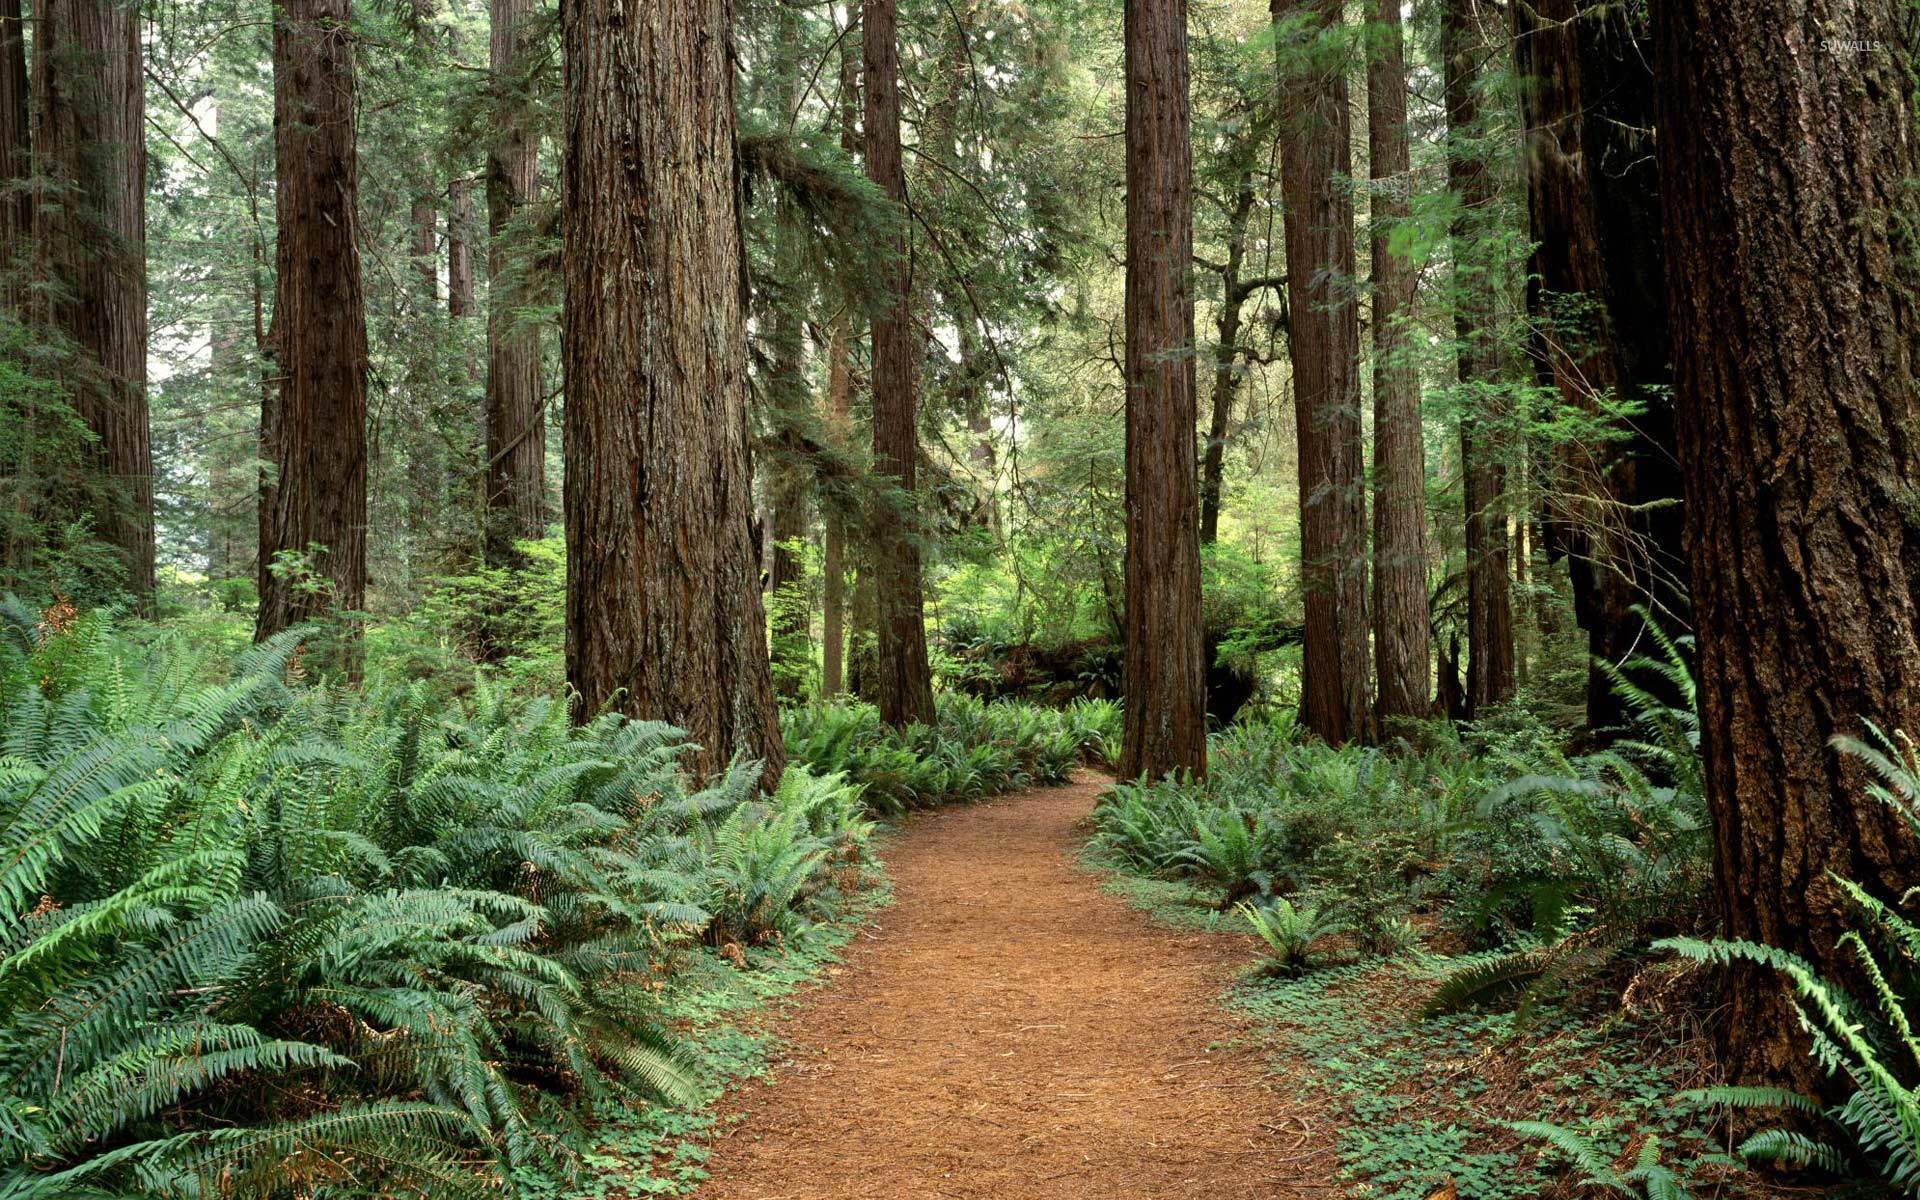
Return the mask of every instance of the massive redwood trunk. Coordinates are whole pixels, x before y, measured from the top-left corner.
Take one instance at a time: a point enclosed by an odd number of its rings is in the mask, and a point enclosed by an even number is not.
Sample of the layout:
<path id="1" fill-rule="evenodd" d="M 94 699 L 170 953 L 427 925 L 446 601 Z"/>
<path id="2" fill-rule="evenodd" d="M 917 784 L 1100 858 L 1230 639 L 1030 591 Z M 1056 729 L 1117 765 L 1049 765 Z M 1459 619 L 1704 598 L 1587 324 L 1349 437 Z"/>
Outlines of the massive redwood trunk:
<path id="1" fill-rule="evenodd" d="M 739 754 L 762 760 L 766 785 L 778 782 L 785 757 L 770 687 L 765 618 L 752 539 L 741 239 L 738 218 L 730 0 L 635 6 L 620 0 L 566 0 L 562 7 L 565 101 L 563 360 L 566 372 L 564 513 L 568 552 L 567 667 L 582 719 L 606 708 L 675 723 L 700 746 L 696 766 L 715 770 Z"/>
<path id="2" fill-rule="evenodd" d="M 122 556 L 128 588 L 143 605 L 152 596 L 154 569 L 152 466 L 146 385 L 145 145 L 144 84 L 136 8 L 111 0 L 45 0 L 35 6 L 33 88 L 36 98 L 33 166 L 47 190 L 33 217 L 35 242 L 46 277 L 47 315 L 52 329 L 69 340 L 71 353 L 60 372 L 74 409 L 94 438 L 87 457 L 89 471 L 72 502 L 91 508 L 99 533 Z"/>
<path id="3" fill-rule="evenodd" d="M 524 79 L 531 38 L 526 26 L 534 10 L 533 0 L 490 0 L 490 59 L 495 101 L 494 140 L 489 150 L 486 175 L 489 274 L 485 424 L 484 553 L 489 565 L 506 566 L 515 563 L 514 542 L 543 536 L 548 516 L 545 474 L 546 441 L 538 327 L 515 321 L 515 291 L 509 282 L 508 224 L 534 198 L 537 185 L 538 139 L 528 119 Z"/>
<path id="4" fill-rule="evenodd" d="M 1366 526 L 1358 373 L 1358 313 L 1353 293 L 1354 255 L 1349 103 L 1346 55 L 1337 37 L 1327 33 L 1341 22 L 1341 0 L 1272 0 L 1272 15 L 1284 35 L 1280 67 L 1281 163 L 1288 270 L 1289 332 L 1298 445 L 1304 611 L 1302 716 L 1308 729 L 1334 746 L 1365 735 L 1369 721 Z"/>
<path id="5" fill-rule="evenodd" d="M 1458 373 L 1462 396 L 1460 425 L 1468 603 L 1468 656 L 1466 712 L 1470 718 L 1513 696 L 1515 671 L 1504 469 L 1497 432 L 1504 417 L 1494 275 L 1482 234 L 1495 204 L 1494 183 L 1479 150 L 1468 144 L 1479 128 L 1477 81 L 1485 49 L 1479 28 L 1479 0 L 1448 0 L 1442 19 L 1442 49 L 1448 137 L 1447 174 L 1460 206 L 1452 232 L 1455 253 L 1456 333 L 1459 340 Z"/>
<path id="6" fill-rule="evenodd" d="M 1203 775 L 1206 768 L 1205 673 L 1199 558 L 1195 431 L 1196 409 L 1191 276 L 1192 214 L 1186 0 L 1128 0 L 1125 16 L 1127 265 L 1126 276 L 1126 543 L 1123 683 L 1125 690 L 1122 777 L 1158 777 L 1177 771 Z"/>
<path id="7" fill-rule="evenodd" d="M 1867 794 L 1869 774 L 1828 744 L 1834 734 L 1859 735 L 1868 721 L 1886 730 L 1920 731 L 1920 534 L 1913 522 L 1913 481 L 1920 477 L 1919 274 L 1909 241 L 1920 156 L 1909 102 L 1910 14 L 1902 0 L 1769 0 L 1730 10 L 1713 0 L 1662 0 L 1654 5 L 1659 159 L 1692 592 L 1699 640 L 1701 735 L 1725 933 L 1786 948 L 1845 978 L 1852 963 L 1835 941 L 1850 922 L 1834 880 L 1850 879 L 1891 900 L 1915 881 L 1916 853 L 1893 811 Z M 1722 1027 L 1729 1064 L 1740 1078 L 1819 1084 L 1774 980 L 1744 977 L 1728 992 Z"/>
<path id="8" fill-rule="evenodd" d="M 1394 719 L 1420 719 L 1429 715 L 1431 662 L 1430 615 L 1427 573 L 1424 448 L 1418 370 L 1412 323 L 1416 284 L 1411 262 L 1392 251 L 1391 238 L 1396 225 L 1409 219 L 1412 183 L 1407 126 L 1407 90 L 1399 0 L 1376 0 L 1372 26 L 1377 41 L 1368 63 L 1370 175 L 1373 182 L 1371 244 L 1372 337 L 1374 353 L 1374 463 L 1373 624 L 1377 714 L 1383 726 Z"/>
<path id="9" fill-rule="evenodd" d="M 903 232 L 889 249 L 884 281 L 890 301 L 872 322 L 872 401 L 875 471 L 899 489 L 895 502 L 878 505 L 869 557 L 876 574 L 879 706 L 882 719 L 894 726 L 934 721 L 934 710 L 924 624 L 920 554 L 913 527 L 917 461 L 919 457 L 917 379 L 911 301 L 913 287 L 907 235 Z M 900 137 L 900 105 L 895 0 L 866 0 L 863 20 L 866 175 L 902 206 L 907 198 Z"/>
<path id="10" fill-rule="evenodd" d="M 279 383 L 263 406 L 263 457 L 273 468 L 262 489 L 259 601 L 256 637 L 263 638 L 330 610 L 364 608 L 367 579 L 366 341 L 357 237 L 357 154 L 354 119 L 355 69 L 347 0 L 282 0 L 274 28 L 277 272 L 272 334 Z M 306 570 L 291 573 L 275 560 L 281 553 L 300 556 Z"/>
<path id="11" fill-rule="evenodd" d="M 1550 464 L 1549 552 L 1568 558 L 1577 620 L 1589 635 L 1588 723 L 1602 733 L 1625 726 L 1627 714 L 1603 662 L 1615 665 L 1652 650 L 1640 606 L 1671 632 L 1687 625 L 1680 474 L 1675 453 L 1657 170 L 1653 145 L 1653 49 L 1645 25 L 1630 6 L 1563 0 L 1536 0 L 1513 8 L 1526 149 L 1533 254 L 1529 303 L 1538 333 L 1537 366 L 1542 382 L 1557 389 L 1564 403 L 1597 417 L 1608 400 L 1631 401 L 1640 411 L 1619 423 L 1620 439 L 1571 443 Z M 1636 675 L 1636 683 L 1679 703 L 1659 673 Z"/>

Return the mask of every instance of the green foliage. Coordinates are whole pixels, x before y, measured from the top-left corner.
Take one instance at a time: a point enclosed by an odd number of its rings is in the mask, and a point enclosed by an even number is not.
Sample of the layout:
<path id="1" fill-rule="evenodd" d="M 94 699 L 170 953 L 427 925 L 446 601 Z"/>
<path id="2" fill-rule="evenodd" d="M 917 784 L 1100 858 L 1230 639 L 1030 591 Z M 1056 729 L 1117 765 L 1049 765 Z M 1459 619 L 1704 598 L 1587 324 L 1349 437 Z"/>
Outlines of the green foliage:
<path id="1" fill-rule="evenodd" d="M 1661 1161 L 1664 1145 L 1657 1136 L 1648 1136 L 1642 1142 L 1632 1165 L 1623 1170 L 1617 1169 L 1594 1140 L 1576 1131 L 1547 1122 L 1528 1121 L 1511 1123 L 1515 1132 L 1542 1140 L 1562 1155 L 1582 1173 L 1582 1185 L 1600 1188 L 1618 1195 L 1656 1200 L 1691 1200 L 1692 1193 L 1684 1186 L 1683 1177 Z"/>
<path id="2" fill-rule="evenodd" d="M 1061 784 L 1083 760 L 1099 760 L 1117 734 L 1118 708 L 1110 703 L 1088 702 L 1059 711 L 1015 702 L 989 702 L 961 694 L 943 693 L 937 697 L 937 723 L 895 730 L 880 722 L 877 710 L 865 703 L 815 704 L 783 711 L 782 724 L 789 757 L 821 772 L 839 775 L 862 786 L 868 804 L 882 815 L 953 802 L 966 802 L 1029 786 Z"/>
<path id="3" fill-rule="evenodd" d="M 545 1133 L 568 1105 L 625 1094 L 680 1101 L 693 1095 L 683 1040 L 660 1025 L 646 980 L 685 939 L 795 936 L 830 897 L 817 868 L 829 857 L 857 863 L 867 835 L 856 787 L 796 769 L 765 799 L 745 764 L 696 789 L 685 784 L 675 730 L 608 717 L 575 729 L 559 701 L 519 701 L 481 680 L 461 705 L 419 683 L 360 695 L 300 684 L 300 638 L 289 633 L 241 654 L 228 668 L 170 636 L 138 646 L 96 613 L 52 631 L 13 601 L 0 615 L 0 1127 L 22 1154 L 0 1167 L 0 1196 L 138 1192 L 151 1196 L 492 1192 L 513 1172 L 564 1159 L 568 1144 Z"/>
<path id="4" fill-rule="evenodd" d="M 1286 897 L 1275 897 L 1269 904 L 1255 905 L 1242 902 L 1235 908 L 1269 951 L 1268 969 L 1280 974 L 1297 975 L 1310 968 L 1316 961 L 1313 947 L 1316 942 L 1348 933 L 1351 927 L 1320 906 L 1303 901 L 1297 905 Z"/>

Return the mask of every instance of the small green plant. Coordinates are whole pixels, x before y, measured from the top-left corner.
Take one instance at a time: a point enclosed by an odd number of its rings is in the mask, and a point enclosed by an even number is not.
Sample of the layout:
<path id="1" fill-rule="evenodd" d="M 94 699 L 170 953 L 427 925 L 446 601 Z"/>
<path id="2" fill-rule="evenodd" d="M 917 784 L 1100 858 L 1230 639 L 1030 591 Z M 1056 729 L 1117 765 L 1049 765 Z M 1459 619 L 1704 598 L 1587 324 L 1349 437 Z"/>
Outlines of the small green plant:
<path id="1" fill-rule="evenodd" d="M 1310 969 L 1318 960 L 1314 947 L 1316 943 L 1348 933 L 1351 927 L 1325 907 L 1304 901 L 1298 904 L 1286 897 L 1274 897 L 1270 903 L 1258 905 L 1242 902 L 1234 907 L 1268 950 L 1267 969 L 1277 975 L 1299 975 Z"/>
<path id="2" fill-rule="evenodd" d="M 1660 1138 L 1651 1134 L 1645 1136 L 1631 1165 L 1623 1169 L 1616 1168 L 1602 1148 L 1590 1138 L 1562 1126 L 1545 1122 L 1524 1121 L 1509 1123 L 1514 1132 L 1543 1141 L 1571 1163 L 1581 1174 L 1581 1185 L 1603 1189 L 1616 1195 L 1654 1200 L 1691 1200 L 1691 1192 L 1686 1188 L 1683 1176 L 1662 1161 L 1664 1146 Z"/>

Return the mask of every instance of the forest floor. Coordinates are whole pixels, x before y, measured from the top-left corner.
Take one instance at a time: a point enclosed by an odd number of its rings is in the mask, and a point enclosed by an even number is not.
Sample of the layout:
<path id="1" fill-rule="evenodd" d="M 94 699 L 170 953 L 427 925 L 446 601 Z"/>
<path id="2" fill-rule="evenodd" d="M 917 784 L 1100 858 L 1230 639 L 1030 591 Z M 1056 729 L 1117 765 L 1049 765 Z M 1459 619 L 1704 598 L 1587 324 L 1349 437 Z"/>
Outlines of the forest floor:
<path id="1" fill-rule="evenodd" d="M 830 988 L 817 992 L 773 1028 L 787 1057 L 765 1083 L 732 1094 L 708 1160 L 703 1200 L 845 1200 L 936 1197 L 1280 1198 L 1337 1195 L 1335 1138 L 1324 1113 L 1275 1072 L 1250 1021 L 1213 1002 L 1250 960 L 1247 939 L 1158 925 L 1074 865 L 1082 840 L 1077 827 L 1109 780 L 1084 772 L 1069 786 L 1023 792 L 911 819 L 885 853 L 896 899 L 854 943 Z"/>

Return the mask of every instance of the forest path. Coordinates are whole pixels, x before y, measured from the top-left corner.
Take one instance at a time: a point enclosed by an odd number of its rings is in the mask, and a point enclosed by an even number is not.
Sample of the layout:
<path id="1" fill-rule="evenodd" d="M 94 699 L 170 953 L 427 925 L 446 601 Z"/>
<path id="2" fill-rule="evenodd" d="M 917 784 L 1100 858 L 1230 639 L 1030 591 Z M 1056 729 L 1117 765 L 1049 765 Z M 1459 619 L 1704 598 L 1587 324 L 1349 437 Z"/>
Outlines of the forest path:
<path id="1" fill-rule="evenodd" d="M 1288 1099 L 1244 1025 L 1212 1000 L 1251 956 L 1245 939 L 1157 927 L 1073 864 L 1079 823 L 1109 780 L 1083 772 L 1067 787 L 1029 791 L 912 818 L 885 852 L 897 899 L 855 944 L 838 978 L 775 1028 L 789 1052 L 769 1086 L 749 1088 L 726 1102 L 743 1120 L 727 1125 L 713 1146 L 702 1200 L 864 1200 L 868 1198 L 1246 1198 L 1332 1195 L 1330 1134 L 1321 1118 Z"/>

